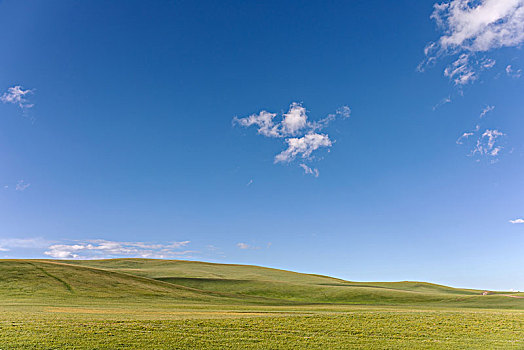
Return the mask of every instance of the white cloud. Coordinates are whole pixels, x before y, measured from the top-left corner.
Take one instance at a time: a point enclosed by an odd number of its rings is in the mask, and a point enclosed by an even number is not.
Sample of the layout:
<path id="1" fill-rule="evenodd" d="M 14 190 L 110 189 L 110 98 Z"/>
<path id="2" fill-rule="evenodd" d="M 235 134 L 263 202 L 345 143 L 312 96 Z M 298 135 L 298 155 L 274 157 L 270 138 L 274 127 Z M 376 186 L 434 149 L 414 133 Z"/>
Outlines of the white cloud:
<path id="1" fill-rule="evenodd" d="M 520 218 L 513 220 L 509 220 L 510 223 L 515 224 L 524 224 L 524 219 Z"/>
<path id="2" fill-rule="evenodd" d="M 249 185 L 253 184 L 253 179 L 250 179 L 248 183 L 247 182 L 246 186 L 251 186 Z"/>
<path id="3" fill-rule="evenodd" d="M 81 259 L 104 258 L 127 256 L 146 258 L 170 258 L 182 256 L 192 253 L 192 251 L 180 251 L 176 250 L 185 246 L 190 243 L 189 241 L 175 242 L 171 242 L 167 244 L 159 244 L 144 242 L 122 242 L 102 240 L 93 240 L 71 244 L 55 244 L 48 247 L 44 254 L 54 258 L 67 259 Z"/>
<path id="4" fill-rule="evenodd" d="M 448 103 L 452 102 L 451 97 L 452 96 L 448 96 L 444 98 L 435 105 L 434 105 L 432 109 L 434 111 L 443 105 Z"/>
<path id="5" fill-rule="evenodd" d="M 506 135 L 498 130 L 494 129 L 486 129 L 483 133 L 479 133 L 480 127 L 478 124 L 473 132 L 465 132 L 457 139 L 456 143 L 461 145 L 467 142 L 470 138 L 475 140 L 473 148 L 470 153 L 470 156 L 487 157 L 493 163 L 499 159 L 497 159 L 504 147 L 500 144 L 500 140 Z M 476 161 L 480 161 L 478 157 Z"/>
<path id="6" fill-rule="evenodd" d="M 24 180 L 19 180 L 16 185 L 15 190 L 18 191 L 23 191 L 30 187 L 31 184 L 29 183 L 24 182 Z"/>
<path id="7" fill-rule="evenodd" d="M 337 109 L 335 113 L 331 114 L 324 118 L 319 120 L 313 121 L 308 120 L 307 110 L 299 103 L 295 102 L 291 104 L 287 113 L 283 113 L 281 117 L 277 119 L 277 114 L 264 111 L 242 118 L 234 118 L 233 123 L 245 127 L 256 126 L 259 134 L 267 137 L 278 138 L 284 138 L 287 145 L 286 149 L 275 156 L 274 163 L 284 163 L 293 161 L 299 155 L 303 160 L 310 160 L 313 152 L 322 147 L 331 147 L 333 143 L 327 134 L 321 134 L 317 131 L 324 129 L 332 122 L 338 118 L 343 119 L 349 118 L 352 110 L 347 106 L 343 106 Z M 312 169 L 304 163 L 301 163 L 309 168 L 315 176 L 318 176 L 318 169 Z"/>
<path id="8" fill-rule="evenodd" d="M 317 150 L 321 147 L 332 147 L 332 142 L 326 134 L 311 133 L 299 138 L 290 138 L 286 140 L 288 148 L 279 154 L 275 156 L 274 163 L 283 162 L 289 162 L 295 159 L 297 155 L 301 155 L 301 157 L 306 159 L 310 157 L 313 151 Z"/>
<path id="9" fill-rule="evenodd" d="M 480 115 L 480 118 L 482 118 L 488 113 L 494 110 L 495 108 L 495 106 L 489 106 L 489 105 L 485 107 L 482 111 Z"/>
<path id="10" fill-rule="evenodd" d="M 508 65 L 505 69 L 507 75 L 514 78 L 520 78 L 522 70 L 520 69 L 516 70 L 511 66 L 513 65 Z"/>
<path id="11" fill-rule="evenodd" d="M 456 143 L 458 144 L 462 144 L 465 142 L 463 141 L 469 138 L 469 137 L 474 135 L 474 133 L 470 132 L 465 132 L 457 139 Z"/>
<path id="12" fill-rule="evenodd" d="M 32 90 L 26 89 L 28 90 L 23 90 L 22 86 L 15 86 L 9 88 L 1 97 L 0 95 L 0 100 L 5 103 L 17 104 L 20 108 L 24 109 L 33 107 L 33 104 L 27 103 L 26 96 L 27 95 L 32 93 Z"/>
<path id="13" fill-rule="evenodd" d="M 474 149 L 472 153 L 473 154 L 485 155 L 494 157 L 498 155 L 502 149 L 502 147 L 496 144 L 498 138 L 505 136 L 506 135 L 497 130 L 493 130 L 487 129 L 481 136 L 477 141 L 476 147 Z"/>
<path id="14" fill-rule="evenodd" d="M 319 173 L 318 169 L 314 168 L 310 168 L 310 167 L 303 163 L 302 163 L 298 165 L 304 170 L 305 174 L 310 174 L 316 177 L 320 176 L 319 175 Z"/>
<path id="15" fill-rule="evenodd" d="M 440 56 L 460 56 L 453 63 L 446 68 L 444 74 L 452 80 L 456 85 L 461 86 L 472 82 L 478 78 L 478 70 L 490 69 L 497 63 L 493 59 L 484 57 L 477 60 L 472 57 L 503 47 L 515 47 L 524 42 L 524 0 L 452 0 L 447 2 L 436 3 L 431 18 L 435 20 L 442 34 L 438 40 L 427 45 L 424 50 L 426 58 L 419 66 L 419 70 L 423 71 L 425 67 L 434 64 Z"/>
<path id="16" fill-rule="evenodd" d="M 279 130 L 279 124 L 275 125 L 274 120 L 277 114 L 275 113 L 270 113 L 266 111 L 262 111 L 258 114 L 254 114 L 244 118 L 234 118 L 233 122 L 245 127 L 249 127 L 253 125 L 259 126 L 258 133 L 264 136 L 271 137 L 281 137 Z"/>
<path id="17" fill-rule="evenodd" d="M 343 106 L 339 108 L 338 108 L 334 114 L 330 114 L 326 117 L 317 121 L 309 122 L 308 123 L 309 128 L 310 126 L 311 131 L 315 131 L 320 130 L 326 127 L 333 121 L 337 119 L 337 117 L 341 117 L 342 119 L 346 119 L 350 117 L 351 113 L 351 109 L 347 106 Z"/>
<path id="18" fill-rule="evenodd" d="M 494 67 L 496 63 L 496 60 L 488 58 L 485 58 L 480 64 L 483 69 L 489 69 Z"/>
<path id="19" fill-rule="evenodd" d="M 301 129 L 305 128 L 307 124 L 307 120 L 306 109 L 297 103 L 292 103 L 288 112 L 283 115 L 282 126 L 282 135 L 296 135 Z"/>
<path id="20" fill-rule="evenodd" d="M 454 85 L 465 85 L 476 80 L 477 76 L 470 63 L 470 56 L 467 54 L 462 54 L 456 61 L 452 62 L 449 66 L 445 68 L 444 73 L 445 76 L 454 81 Z"/>
<path id="21" fill-rule="evenodd" d="M 257 114 L 254 114 L 244 118 L 234 118 L 233 122 L 245 127 L 249 127 L 254 125 L 258 127 L 258 133 L 267 137 L 275 137 L 279 138 L 297 135 L 300 131 L 308 126 L 306 110 L 301 104 L 295 102 L 290 105 L 288 112 L 283 114 L 281 119 L 279 122 L 275 122 L 276 113 L 271 113 L 263 110 Z"/>
<path id="22" fill-rule="evenodd" d="M 480 122 L 476 125 L 474 130 L 469 132 L 464 132 L 455 142 L 460 145 L 467 143 L 473 148 L 470 153 L 469 156 L 486 157 L 493 163 L 498 161 L 497 157 L 503 149 L 499 142 L 507 135 L 495 129 L 486 129 L 481 133 L 481 124 L 484 117 L 496 108 L 492 105 L 487 105 L 482 110 L 479 116 Z M 469 140 L 474 140 L 475 142 L 474 146 Z M 476 161 L 481 161 L 478 157 Z"/>
<path id="23" fill-rule="evenodd" d="M 248 244 L 243 242 L 240 242 L 235 245 L 240 249 L 245 250 L 249 249 L 256 250 L 260 249 L 260 247 L 254 246 Z"/>
<path id="24" fill-rule="evenodd" d="M 239 242 L 241 243 L 237 243 L 237 247 L 241 249 L 249 249 L 250 247 L 251 246 L 245 243 Z"/>
<path id="25" fill-rule="evenodd" d="M 524 41 L 524 0 L 481 0 L 477 1 L 465 0 L 452 0 L 451 2 L 434 5 L 434 11 L 431 16 L 444 31 L 444 35 L 440 37 L 437 43 L 438 47 L 444 50 L 452 50 L 463 49 L 473 52 L 487 51 L 495 48 L 516 46 Z"/>
<path id="26" fill-rule="evenodd" d="M 349 118 L 351 114 L 351 110 L 349 106 L 343 106 L 339 108 L 338 108 L 336 112 L 336 115 L 339 115 L 343 117 L 344 118 Z"/>

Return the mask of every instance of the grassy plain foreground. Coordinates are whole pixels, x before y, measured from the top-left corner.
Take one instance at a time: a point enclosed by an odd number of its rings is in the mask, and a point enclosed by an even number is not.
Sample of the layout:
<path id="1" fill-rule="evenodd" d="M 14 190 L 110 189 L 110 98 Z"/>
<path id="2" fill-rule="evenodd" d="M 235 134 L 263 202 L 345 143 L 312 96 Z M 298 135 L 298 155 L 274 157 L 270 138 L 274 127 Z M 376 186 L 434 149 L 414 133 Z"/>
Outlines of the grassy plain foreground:
<path id="1" fill-rule="evenodd" d="M 289 348 L 330 349 L 364 348 L 369 349 L 524 349 L 524 300 L 521 293 L 481 295 L 483 291 L 460 289 L 420 282 L 374 283 L 349 282 L 324 276 L 310 275 L 252 266 L 228 265 L 181 261 L 133 259 L 90 261 L 0 260 L 0 349 L 109 349 L 120 348 L 143 349 L 285 349 Z"/>

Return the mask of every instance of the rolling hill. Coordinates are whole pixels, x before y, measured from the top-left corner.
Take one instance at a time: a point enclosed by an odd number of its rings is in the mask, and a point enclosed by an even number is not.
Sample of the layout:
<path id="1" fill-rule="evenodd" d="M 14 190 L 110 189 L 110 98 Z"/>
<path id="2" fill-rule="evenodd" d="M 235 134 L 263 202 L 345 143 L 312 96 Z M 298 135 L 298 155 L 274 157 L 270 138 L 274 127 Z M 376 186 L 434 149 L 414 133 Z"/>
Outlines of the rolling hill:
<path id="1" fill-rule="evenodd" d="M 490 295 L 482 295 L 482 290 L 461 289 L 421 282 L 352 282 L 325 276 L 298 273 L 289 271 L 245 265 L 220 264 L 190 261 L 143 259 L 110 259 L 106 260 L 59 260 L 0 260 L 0 296 L 4 300 L 32 302 L 39 300 L 80 303 L 107 300 L 127 302 L 138 302 L 148 300 L 162 300 L 167 303 L 242 304 L 294 305 L 299 304 L 350 304 L 373 305 L 402 305 L 524 309 L 524 299 L 511 297 L 498 292 Z"/>

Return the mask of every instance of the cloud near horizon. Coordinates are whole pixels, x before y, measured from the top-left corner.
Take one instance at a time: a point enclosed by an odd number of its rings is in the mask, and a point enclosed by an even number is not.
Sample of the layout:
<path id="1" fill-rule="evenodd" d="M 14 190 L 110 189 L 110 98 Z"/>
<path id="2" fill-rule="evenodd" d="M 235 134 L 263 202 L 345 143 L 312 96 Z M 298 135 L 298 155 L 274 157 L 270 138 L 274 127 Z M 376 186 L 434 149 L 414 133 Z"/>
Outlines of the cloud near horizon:
<path id="1" fill-rule="evenodd" d="M 25 249 L 45 248 L 51 243 L 47 240 L 40 237 L 34 237 L 32 238 L 6 238 L 0 239 L 0 250 L 5 252 L 20 248 Z"/>
<path id="2" fill-rule="evenodd" d="M 48 247 L 44 254 L 53 258 L 64 259 L 92 259 L 121 257 L 160 258 L 171 258 L 185 256 L 195 252 L 187 250 L 182 251 L 177 249 L 185 247 L 191 241 L 172 242 L 165 244 L 160 244 L 144 242 L 124 242 L 101 240 L 89 240 L 72 244 L 53 244 Z"/>
<path id="3" fill-rule="evenodd" d="M 271 138 L 283 138 L 288 147 L 274 157 L 274 163 L 289 163 L 293 161 L 297 158 L 301 158 L 302 162 L 299 166 L 303 168 L 306 174 L 311 174 L 317 177 L 319 173 L 317 169 L 313 169 L 304 163 L 313 159 L 312 154 L 321 148 L 325 148 L 329 149 L 334 144 L 327 133 L 319 133 L 319 131 L 327 127 L 330 123 L 338 118 L 346 119 L 350 117 L 351 111 L 348 106 L 344 106 L 336 110 L 336 112 L 322 119 L 315 121 L 308 120 L 307 110 L 300 103 L 292 102 L 287 113 L 283 113 L 281 117 L 277 119 L 277 113 L 273 113 L 263 110 L 257 114 L 253 114 L 247 117 L 241 118 L 237 117 L 233 118 L 233 123 L 244 127 L 256 126 L 259 135 Z"/>

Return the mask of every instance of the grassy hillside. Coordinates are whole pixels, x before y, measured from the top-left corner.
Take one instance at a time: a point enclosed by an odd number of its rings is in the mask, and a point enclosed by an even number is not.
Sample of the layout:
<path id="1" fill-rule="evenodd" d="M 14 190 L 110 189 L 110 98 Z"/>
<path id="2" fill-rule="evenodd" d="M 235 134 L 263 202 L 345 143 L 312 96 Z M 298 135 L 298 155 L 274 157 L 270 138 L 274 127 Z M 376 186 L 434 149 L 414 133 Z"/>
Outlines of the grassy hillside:
<path id="1" fill-rule="evenodd" d="M 215 303 L 220 302 L 233 302 L 238 298 L 219 293 L 194 289 L 184 286 L 120 272 L 53 261 L 41 260 L 0 260 L 0 296 L 5 300 L 54 301 L 75 301 L 105 299 L 110 299 L 116 301 L 126 301 L 150 299 L 156 299 L 182 302 L 187 301 Z"/>
<path id="2" fill-rule="evenodd" d="M 524 345 L 524 299 L 498 295 L 481 296 L 481 291 L 460 289 L 420 282 L 372 283 L 351 282 L 333 278 L 251 266 L 213 264 L 196 262 L 130 259 L 91 261 L 15 260 L 0 260 L 0 349 L 112 349 L 119 348 L 142 349 L 281 349 L 296 348 L 319 349 L 417 349 L 521 349 Z"/>
<path id="3" fill-rule="evenodd" d="M 524 299 L 495 294 L 483 296 L 480 290 L 459 289 L 422 282 L 351 282 L 325 276 L 305 274 L 254 266 L 221 264 L 172 260 L 134 259 L 114 259 L 110 260 L 70 261 L 36 260 L 0 260 L 0 296 L 21 299 L 34 299 L 40 297 L 75 300 L 103 298 L 125 301 L 131 301 L 146 298 L 164 299 L 173 302 L 239 303 L 248 304 L 264 303 L 269 304 L 325 303 L 379 305 L 416 305 L 524 309 Z"/>

